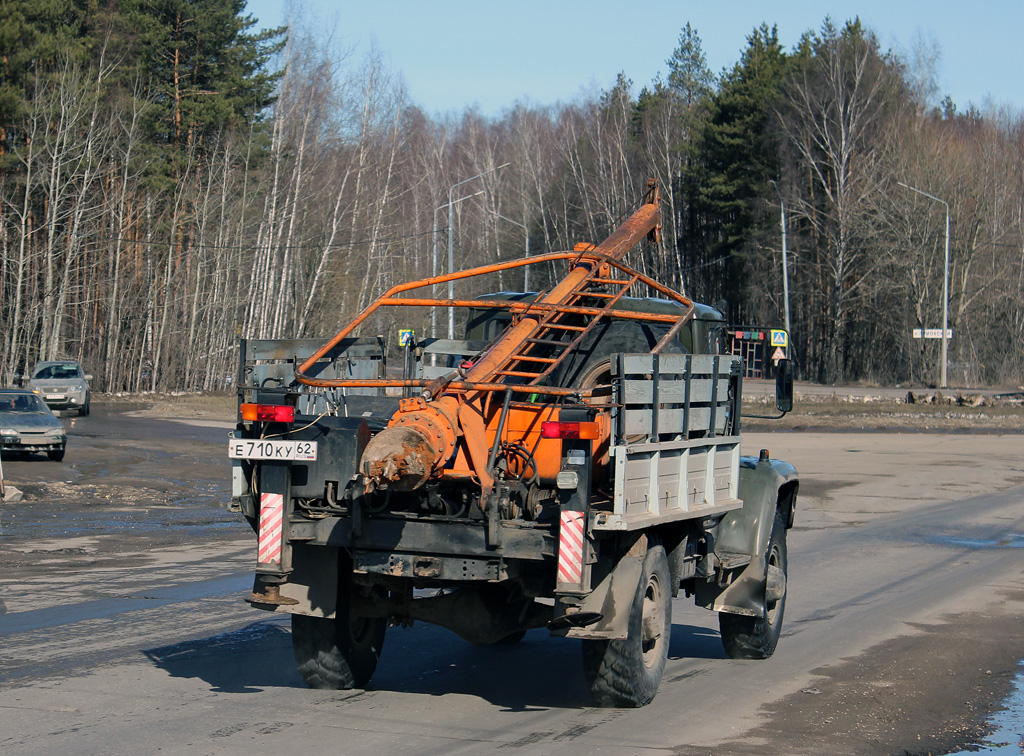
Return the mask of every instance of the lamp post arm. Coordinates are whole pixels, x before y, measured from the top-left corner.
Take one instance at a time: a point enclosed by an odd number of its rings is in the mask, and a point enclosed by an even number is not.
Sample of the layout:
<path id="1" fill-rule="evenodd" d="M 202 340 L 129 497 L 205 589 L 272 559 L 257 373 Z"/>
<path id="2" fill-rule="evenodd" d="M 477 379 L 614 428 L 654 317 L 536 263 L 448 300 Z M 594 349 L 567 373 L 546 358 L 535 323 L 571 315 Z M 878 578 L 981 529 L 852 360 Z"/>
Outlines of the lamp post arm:
<path id="1" fill-rule="evenodd" d="M 450 186 L 448 196 L 448 274 L 452 273 L 454 269 L 454 240 L 452 219 L 454 202 L 453 197 L 454 189 L 473 180 L 497 171 L 511 164 L 510 161 L 494 168 L 477 174 L 454 184 Z M 448 318 L 448 339 L 454 339 L 454 308 L 449 307 Z M 447 292 L 449 301 L 454 299 L 454 282 L 449 280 Z"/>
<path id="2" fill-rule="evenodd" d="M 514 220 L 494 211 L 492 211 L 495 216 L 523 229 L 525 233 L 525 257 L 529 259 L 530 253 L 530 242 L 529 228 L 527 225 Z M 524 291 L 530 291 L 529 284 L 529 278 L 530 266 L 524 267 Z"/>

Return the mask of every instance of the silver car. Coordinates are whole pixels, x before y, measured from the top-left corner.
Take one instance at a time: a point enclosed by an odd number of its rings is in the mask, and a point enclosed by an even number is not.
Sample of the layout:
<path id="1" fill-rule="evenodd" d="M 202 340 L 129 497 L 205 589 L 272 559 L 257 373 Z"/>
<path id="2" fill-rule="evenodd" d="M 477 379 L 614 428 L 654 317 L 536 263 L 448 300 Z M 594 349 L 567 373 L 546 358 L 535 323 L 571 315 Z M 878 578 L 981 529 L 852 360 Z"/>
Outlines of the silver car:
<path id="1" fill-rule="evenodd" d="M 52 461 L 60 461 L 64 458 L 66 443 L 66 432 L 62 423 L 35 392 L 22 389 L 0 389 L 0 449 L 5 455 L 10 452 L 45 452 Z"/>
<path id="2" fill-rule="evenodd" d="M 40 394 L 46 405 L 53 409 L 73 409 L 81 416 L 88 415 L 90 410 L 90 391 L 87 381 L 93 377 L 84 373 L 80 364 L 74 361 L 44 361 L 36 364 L 28 378 L 26 387 Z"/>

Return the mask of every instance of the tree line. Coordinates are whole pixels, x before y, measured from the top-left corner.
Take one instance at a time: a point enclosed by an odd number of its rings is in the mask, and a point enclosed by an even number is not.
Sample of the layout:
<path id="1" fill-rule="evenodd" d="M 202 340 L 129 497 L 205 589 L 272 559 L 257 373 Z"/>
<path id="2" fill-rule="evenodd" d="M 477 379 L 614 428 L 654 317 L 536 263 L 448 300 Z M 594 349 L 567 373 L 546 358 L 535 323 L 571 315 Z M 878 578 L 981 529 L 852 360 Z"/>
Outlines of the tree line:
<path id="1" fill-rule="evenodd" d="M 1024 363 L 1024 227 L 1020 115 L 993 107 L 959 112 L 950 99 L 938 100 L 932 49 L 908 59 L 885 49 L 858 20 L 810 31 L 788 52 L 768 24 L 752 30 L 735 66 L 715 76 L 707 67 L 697 30 L 686 26 L 666 59 L 667 76 L 638 88 L 622 73 L 609 89 L 552 106 L 514 103 L 500 117 L 486 118 L 476 111 L 430 117 L 408 99 L 401 77 L 375 50 L 361 57 L 339 53 L 310 22 L 258 33 L 241 0 L 6 1 L 0 34 L 0 379 L 7 382 L 38 359 L 79 358 L 102 390 L 213 389 L 236 368 L 238 338 L 329 336 L 377 295 L 396 283 L 446 271 L 449 227 L 458 268 L 502 260 L 539 253 L 602 239 L 636 207 L 649 176 L 662 186 L 664 229 L 661 245 L 633 254 L 632 264 L 698 300 L 721 304 L 735 324 L 780 326 L 785 312 L 780 218 L 785 214 L 790 322 L 794 350 L 803 378 L 821 381 L 933 382 L 938 376 L 938 341 L 913 338 L 913 330 L 941 326 L 946 202 L 950 213 L 949 315 L 951 383 L 1019 384 Z M 409 315 L 409 322 L 373 321 L 372 327 L 392 340 L 400 326 L 431 334 L 430 316 Z M 530 272 L 530 288 L 544 288 L 564 272 L 549 267 Z M 523 288 L 522 271 L 494 276 L 494 290 Z"/>

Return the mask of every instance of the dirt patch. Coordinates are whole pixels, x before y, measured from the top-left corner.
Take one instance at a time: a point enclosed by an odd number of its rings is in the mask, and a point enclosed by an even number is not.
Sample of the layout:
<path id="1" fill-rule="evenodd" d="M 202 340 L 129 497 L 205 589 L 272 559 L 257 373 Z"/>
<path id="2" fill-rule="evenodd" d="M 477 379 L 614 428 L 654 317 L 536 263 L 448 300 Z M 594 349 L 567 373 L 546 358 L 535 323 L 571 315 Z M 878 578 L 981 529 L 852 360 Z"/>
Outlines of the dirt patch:
<path id="1" fill-rule="evenodd" d="M 169 419 L 195 419 L 231 422 L 235 420 L 238 400 L 236 393 L 144 393 L 142 394 L 112 394 L 96 397 L 93 401 L 110 405 L 139 417 L 155 417 Z"/>
<path id="2" fill-rule="evenodd" d="M 988 401 L 994 403 L 971 407 L 969 402 L 958 405 L 955 395 L 940 403 L 909 403 L 905 400 L 872 396 L 798 396 L 793 411 L 781 419 L 771 420 L 752 418 L 744 420 L 744 430 L 769 431 L 773 430 L 828 431 L 866 430 L 890 432 L 956 432 L 961 433 L 1024 432 L 1024 407 L 1017 403 Z M 767 397 L 744 401 L 744 415 L 771 415 L 774 408 Z"/>
<path id="3" fill-rule="evenodd" d="M 854 658 L 812 671 L 817 677 L 808 687 L 762 709 L 768 720 L 745 737 L 708 747 L 680 747 L 673 751 L 679 756 L 711 754 L 718 756 L 763 756 L 767 753 L 802 754 L 891 754 L 895 756 L 938 756 L 978 743 L 988 732 L 987 718 L 1010 693 L 1024 650 L 1024 593 L 1016 593 L 992 613 L 971 613 L 946 617 L 943 624 L 914 626 L 915 633 L 883 642 Z M 908 668 L 907 660 L 919 660 Z"/>

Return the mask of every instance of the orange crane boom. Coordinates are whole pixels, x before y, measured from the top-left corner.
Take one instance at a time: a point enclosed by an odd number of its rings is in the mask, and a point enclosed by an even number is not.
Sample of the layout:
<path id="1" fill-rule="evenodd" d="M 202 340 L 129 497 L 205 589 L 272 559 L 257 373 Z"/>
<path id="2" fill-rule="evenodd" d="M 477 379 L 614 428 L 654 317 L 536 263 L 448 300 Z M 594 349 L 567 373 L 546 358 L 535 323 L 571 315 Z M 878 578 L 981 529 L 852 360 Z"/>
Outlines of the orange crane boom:
<path id="1" fill-rule="evenodd" d="M 579 314 L 570 321 L 563 307 L 581 302 L 581 297 L 603 296 L 613 305 L 637 279 L 611 281 L 609 262 L 621 260 L 629 250 L 646 237 L 656 238 L 660 221 L 659 193 L 652 181 L 644 205 L 599 245 L 580 254 L 570 272 L 546 294 L 538 299 L 537 315 L 524 314 L 463 375 L 465 384 L 491 384 L 514 380 L 535 384 L 544 380 L 590 328 L 581 324 Z M 391 419 L 389 427 L 372 438 L 364 452 L 360 467 L 368 486 L 406 491 L 414 490 L 442 472 L 456 454 L 461 442 L 464 447 L 469 476 L 480 483 L 482 508 L 494 483 L 489 462 L 488 436 L 496 435 L 497 408 L 486 400 L 492 394 L 482 390 L 446 390 L 444 379 L 427 388 L 422 396 L 404 400 L 399 411 Z M 539 440 L 540 422 L 556 415 L 557 406 L 538 405 L 528 425 Z M 585 294 L 596 278 L 603 284 L 620 284 L 617 294 Z M 538 345 L 542 343 L 548 356 L 539 356 Z"/>

